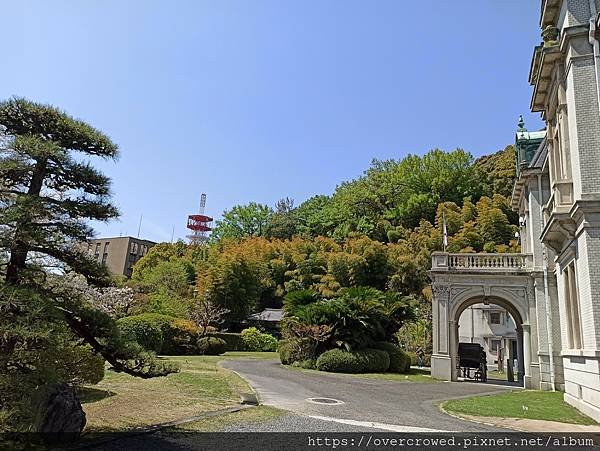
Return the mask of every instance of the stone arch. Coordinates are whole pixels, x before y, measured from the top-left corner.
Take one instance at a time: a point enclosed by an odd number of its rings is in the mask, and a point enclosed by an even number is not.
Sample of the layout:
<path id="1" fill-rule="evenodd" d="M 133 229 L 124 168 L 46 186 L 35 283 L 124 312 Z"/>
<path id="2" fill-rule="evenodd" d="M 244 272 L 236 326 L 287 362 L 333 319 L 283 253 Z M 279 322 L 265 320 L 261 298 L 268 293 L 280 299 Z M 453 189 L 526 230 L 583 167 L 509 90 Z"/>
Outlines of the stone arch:
<path id="1" fill-rule="evenodd" d="M 531 355 L 529 323 L 529 288 L 527 279 L 512 279 L 509 284 L 495 276 L 490 277 L 454 276 L 448 278 L 444 277 L 434 281 L 433 290 L 433 327 L 434 349 L 432 359 L 432 375 L 437 378 L 456 381 L 458 377 L 456 369 L 458 362 L 458 323 L 461 313 L 471 305 L 479 303 L 490 303 L 504 307 L 513 318 L 517 327 L 519 373 L 522 377 L 526 386 L 530 372 Z"/>
<path id="2" fill-rule="evenodd" d="M 514 300 L 510 301 L 504 297 L 496 296 L 488 296 L 483 298 L 480 296 L 463 296 L 461 300 L 456 300 L 451 307 L 450 316 L 454 329 L 450 331 L 450 342 L 452 368 L 455 372 L 458 362 L 458 354 L 459 332 L 458 324 L 462 313 L 469 307 L 476 304 L 493 304 L 504 308 L 511 316 L 516 325 L 517 343 L 518 381 L 522 386 L 524 383 L 525 369 L 524 348 L 525 344 L 523 335 L 524 315 L 525 312 L 521 313 L 519 307 L 519 303 Z M 453 374 L 452 380 L 457 380 L 457 376 Z"/>

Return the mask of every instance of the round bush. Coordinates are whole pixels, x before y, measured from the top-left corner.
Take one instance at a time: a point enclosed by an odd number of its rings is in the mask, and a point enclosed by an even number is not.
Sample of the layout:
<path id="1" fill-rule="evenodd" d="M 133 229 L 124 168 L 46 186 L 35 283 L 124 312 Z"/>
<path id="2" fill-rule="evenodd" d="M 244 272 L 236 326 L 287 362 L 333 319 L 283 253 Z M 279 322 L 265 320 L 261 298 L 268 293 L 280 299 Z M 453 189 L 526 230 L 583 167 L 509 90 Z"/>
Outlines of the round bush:
<path id="1" fill-rule="evenodd" d="M 375 346 L 376 348 L 387 352 L 390 358 L 390 365 L 388 371 L 396 373 L 406 373 L 409 371 L 411 364 L 411 357 L 397 346 L 391 343 L 387 342 L 378 342 Z"/>
<path id="2" fill-rule="evenodd" d="M 390 360 L 388 353 L 382 350 L 374 349 L 367 349 L 356 351 L 345 351 L 338 349 L 334 349 L 325 352 L 318 357 L 316 364 L 317 369 L 321 371 L 344 373 L 360 373 L 385 372 L 389 368 Z"/>
<path id="3" fill-rule="evenodd" d="M 160 326 L 146 318 L 145 315 L 136 315 L 138 316 L 125 317 L 118 320 L 117 323 L 121 333 L 125 338 L 136 342 L 148 351 L 160 352 L 163 344 L 163 333 Z"/>
<path id="4" fill-rule="evenodd" d="M 198 352 L 203 355 L 218 355 L 223 354 L 226 350 L 226 342 L 220 338 L 212 337 L 203 337 L 197 340 L 197 344 Z"/>
<path id="5" fill-rule="evenodd" d="M 276 351 L 278 342 L 276 338 L 269 334 L 264 333 L 254 327 L 244 329 L 240 334 L 246 348 L 250 351 L 262 351 L 266 352 L 271 351 Z"/>

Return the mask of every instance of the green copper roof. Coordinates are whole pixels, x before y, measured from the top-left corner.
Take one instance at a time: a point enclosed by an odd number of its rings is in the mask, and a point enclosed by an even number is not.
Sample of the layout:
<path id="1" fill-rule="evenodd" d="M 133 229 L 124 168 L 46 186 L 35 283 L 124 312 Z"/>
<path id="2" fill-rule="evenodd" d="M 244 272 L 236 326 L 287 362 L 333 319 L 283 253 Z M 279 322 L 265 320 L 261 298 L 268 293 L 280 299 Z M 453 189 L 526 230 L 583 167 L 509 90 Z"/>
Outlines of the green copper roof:
<path id="1" fill-rule="evenodd" d="M 530 132 L 526 129 L 522 116 L 520 116 L 517 129 L 515 141 L 516 159 L 517 157 L 516 165 L 517 177 L 520 175 L 521 169 L 528 166 L 531 162 L 536 152 L 546 136 L 546 130 Z"/>

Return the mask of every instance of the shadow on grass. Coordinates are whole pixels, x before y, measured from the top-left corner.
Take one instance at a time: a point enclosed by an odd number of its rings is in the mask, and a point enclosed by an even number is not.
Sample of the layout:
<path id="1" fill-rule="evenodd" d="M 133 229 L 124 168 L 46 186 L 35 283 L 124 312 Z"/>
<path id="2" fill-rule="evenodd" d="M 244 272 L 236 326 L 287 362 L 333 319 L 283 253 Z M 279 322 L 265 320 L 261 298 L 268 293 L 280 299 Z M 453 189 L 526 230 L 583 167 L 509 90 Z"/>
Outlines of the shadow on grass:
<path id="1" fill-rule="evenodd" d="M 115 395 L 116 394 L 110 391 L 87 387 L 82 387 L 78 389 L 78 393 L 80 400 L 81 404 L 86 404 L 96 402 L 101 400 Z"/>

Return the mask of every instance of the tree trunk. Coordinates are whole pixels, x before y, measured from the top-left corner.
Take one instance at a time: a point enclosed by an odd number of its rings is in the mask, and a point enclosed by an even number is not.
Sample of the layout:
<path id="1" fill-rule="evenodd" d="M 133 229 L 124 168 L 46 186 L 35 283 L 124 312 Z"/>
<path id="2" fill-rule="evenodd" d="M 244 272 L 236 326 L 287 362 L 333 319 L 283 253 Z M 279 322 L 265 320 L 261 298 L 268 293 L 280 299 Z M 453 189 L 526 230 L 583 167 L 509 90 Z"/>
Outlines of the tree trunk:
<path id="1" fill-rule="evenodd" d="M 26 220 L 16 224 L 13 244 L 10 250 L 10 258 L 6 272 L 6 283 L 13 286 L 18 284 L 20 280 L 20 273 L 26 266 L 26 262 L 30 244 L 26 242 L 23 236 L 23 230 L 31 226 L 33 218 L 26 216 Z M 47 171 L 47 160 L 43 159 L 38 161 L 34 169 L 31 181 L 27 193 L 23 195 L 29 197 L 39 197 Z"/>

